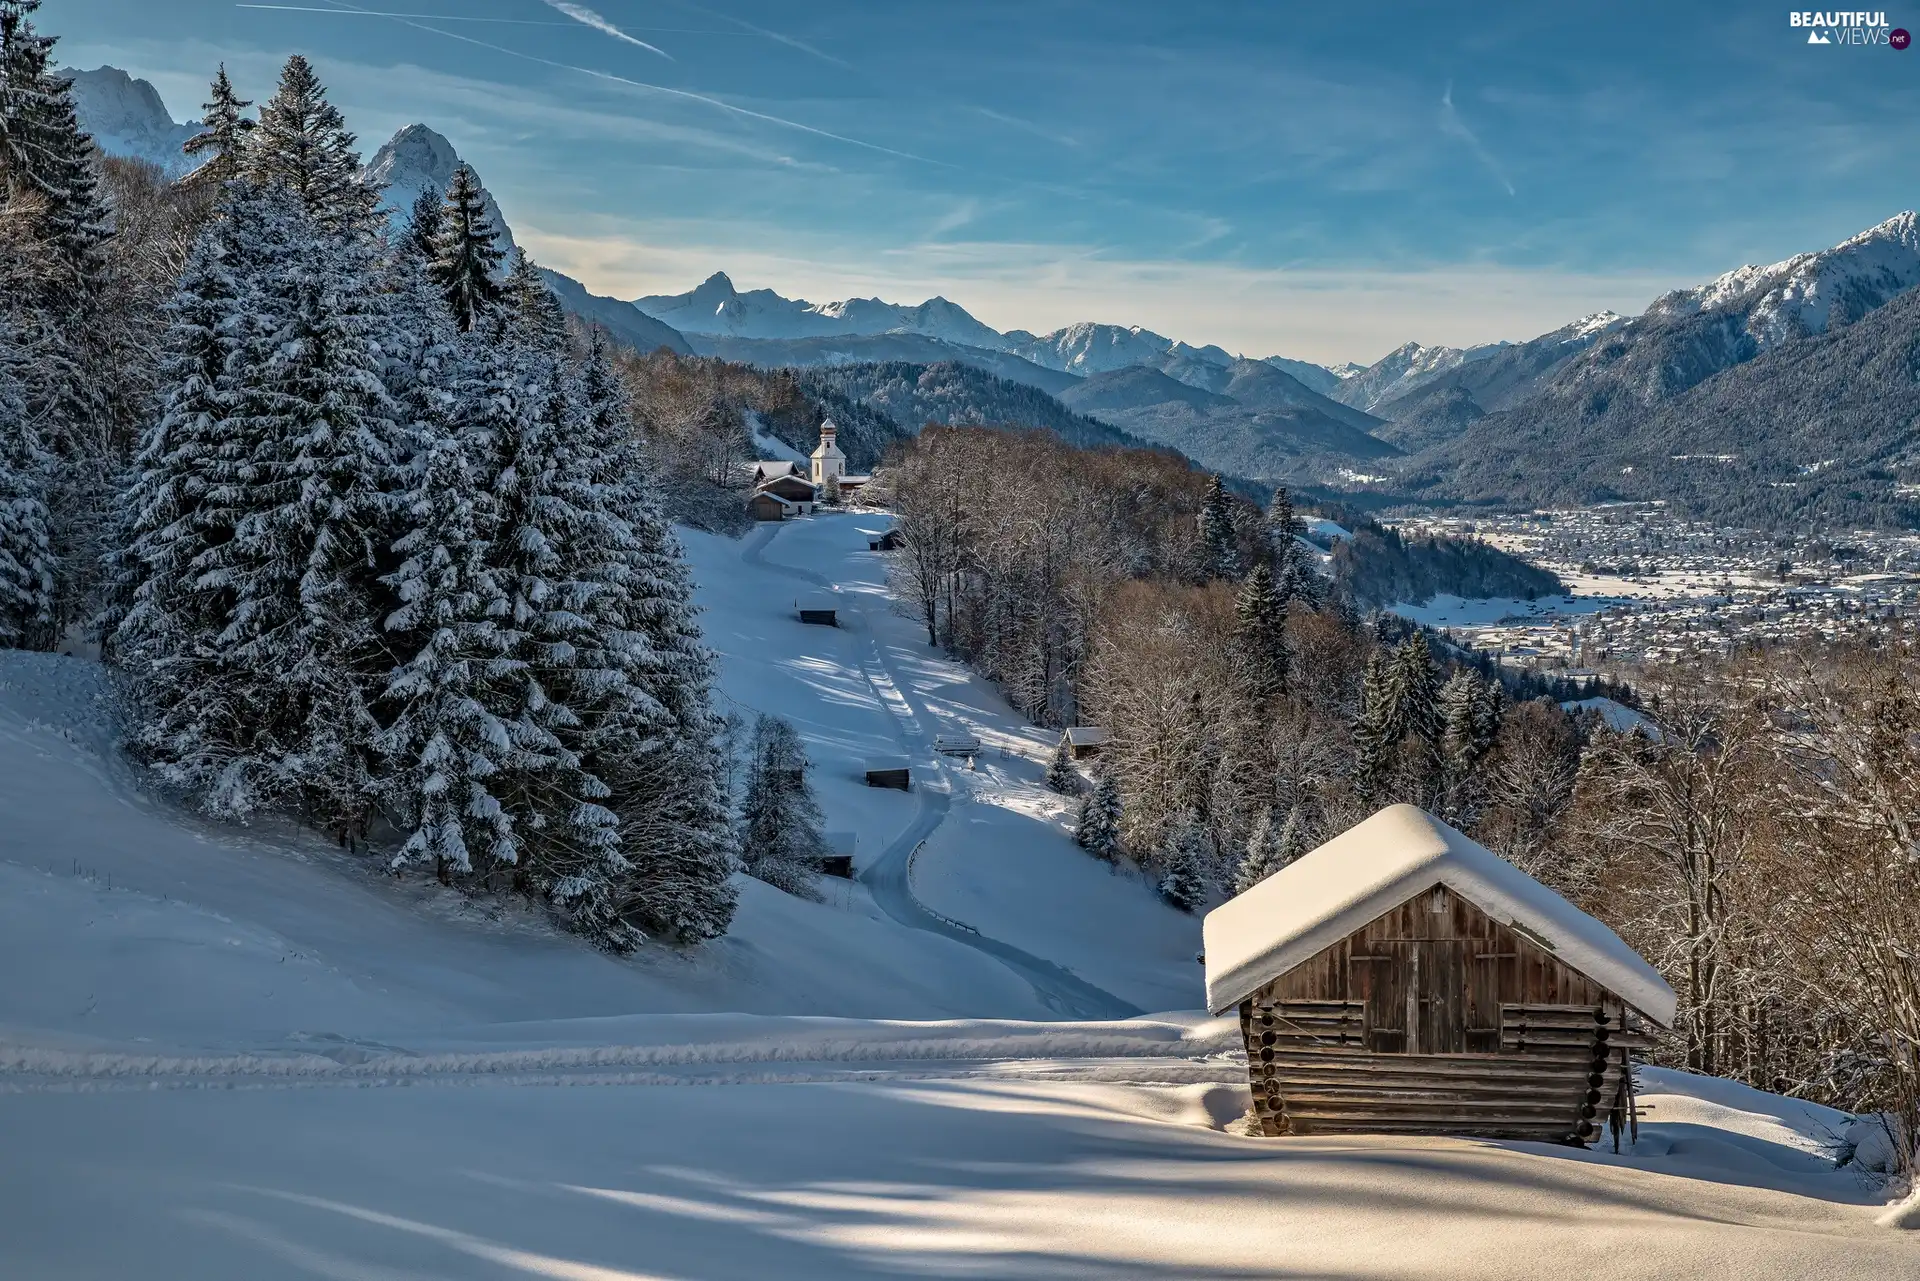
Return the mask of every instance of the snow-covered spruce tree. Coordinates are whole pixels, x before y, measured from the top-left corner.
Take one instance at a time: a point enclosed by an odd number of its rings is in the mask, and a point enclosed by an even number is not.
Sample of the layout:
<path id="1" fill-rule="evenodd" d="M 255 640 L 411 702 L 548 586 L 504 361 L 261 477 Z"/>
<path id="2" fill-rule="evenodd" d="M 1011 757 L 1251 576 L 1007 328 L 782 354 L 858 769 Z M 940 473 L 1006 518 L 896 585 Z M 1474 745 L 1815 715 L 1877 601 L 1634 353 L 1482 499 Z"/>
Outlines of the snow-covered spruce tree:
<path id="1" fill-rule="evenodd" d="M 380 790 L 409 835 L 393 866 L 431 860 L 444 882 L 454 873 L 480 872 L 484 876 L 521 862 L 514 816 L 494 792 L 495 779 L 523 776 L 542 763 L 517 744 L 516 660 L 509 656 L 500 623 L 507 600 L 488 557 L 491 512 L 485 491 L 477 488 L 462 441 L 431 422 L 416 422 L 413 484 L 403 499 L 407 529 L 394 548 L 404 559 L 388 580 L 401 604 L 383 623 L 402 660 L 385 685 L 383 700 L 400 710 L 379 741 L 393 771 Z"/>
<path id="2" fill-rule="evenodd" d="M 498 232 L 487 215 L 479 182 L 471 168 L 463 164 L 456 169 L 448 187 L 438 227 L 432 272 L 459 330 L 470 333 L 486 328 L 503 304 L 504 290 L 497 277 L 505 253 L 497 245 Z"/>
<path id="3" fill-rule="evenodd" d="M 525 351 L 484 342 L 477 336 L 467 344 L 481 354 L 475 375 L 461 393 L 457 428 L 471 451 L 495 509 L 490 560 L 507 601 L 501 625 L 508 655 L 517 661 L 514 695 L 519 741 L 533 767 L 500 781 L 497 793 L 515 814 L 525 814 L 515 884 L 551 899 L 574 928 L 615 950 L 639 941 L 619 919 L 615 888 L 627 869 L 613 812 L 605 804 L 613 791 L 583 753 L 582 735 L 597 713 L 592 704 L 619 680 L 595 667 L 593 625 L 581 611 L 590 589 L 581 579 L 580 558 L 590 517 L 576 504 L 565 433 L 571 427 L 564 412 L 563 371 L 556 362 Z"/>
<path id="4" fill-rule="evenodd" d="M 1054 791 L 1063 794 L 1073 794 L 1078 792 L 1080 787 L 1080 777 L 1075 767 L 1072 751 L 1067 738 L 1063 733 L 1050 758 L 1045 774 L 1045 784 Z"/>
<path id="5" fill-rule="evenodd" d="M 52 623 L 54 564 L 49 542 L 49 519 L 44 497 L 50 464 L 28 416 L 17 370 L 21 355 L 5 316 L 0 314 L 0 646 L 23 646 L 46 637 Z"/>
<path id="6" fill-rule="evenodd" d="M 699 636 L 685 556 L 661 512 L 649 461 L 633 429 L 631 412 L 600 335 L 594 333 L 578 372 L 571 477 L 581 489 L 580 502 L 593 516 L 582 578 L 591 590 L 583 605 L 600 649 L 588 656 L 600 670 L 620 675 L 584 742 L 596 772 L 615 788 L 614 813 L 629 867 L 620 887 L 621 915 L 645 928 L 687 941 L 716 937 L 727 929 L 736 903 L 728 773 L 721 743 L 725 727 L 713 709 L 714 659 Z"/>
<path id="7" fill-rule="evenodd" d="M 1289 491 L 1284 485 L 1275 489 L 1264 516 L 1263 525 L 1267 541 L 1274 554 L 1276 572 L 1293 556 L 1296 540 L 1304 530 L 1296 514 Z"/>
<path id="8" fill-rule="evenodd" d="M 410 208 L 406 228 L 397 238 L 401 250 L 422 264 L 430 264 L 436 261 L 439 240 L 444 224 L 444 197 L 432 188 L 423 188 Z"/>
<path id="9" fill-rule="evenodd" d="M 62 294 L 85 294 L 99 269 L 98 248 L 109 234 L 107 212 L 99 195 L 91 138 L 79 127 L 69 79 L 54 72 L 51 54 L 57 38 L 40 35 L 30 21 L 41 0 L 0 0 L 0 176 L 4 176 L 8 211 L 26 213 L 38 238 L 61 269 L 52 283 Z"/>
<path id="10" fill-rule="evenodd" d="M 143 478 L 140 489 L 154 489 L 203 467 L 200 511 L 186 541 L 205 543 L 186 563 L 191 582 L 167 590 L 201 598 L 201 617 L 173 635 L 152 636 L 141 605 L 135 608 L 137 642 L 164 664 L 169 656 L 189 656 L 201 677 L 155 683 L 157 702 L 140 738 L 168 775 L 197 794 L 213 812 L 242 816 L 260 806 L 289 806 L 344 835 L 363 826 L 369 800 L 369 766 L 376 726 L 368 706 L 381 671 L 377 581 L 390 542 L 394 412 L 379 375 L 384 315 L 366 242 L 321 230 L 284 188 L 231 200 L 225 219 L 233 294 L 214 329 L 234 346 L 210 395 L 209 420 L 196 426 L 211 436 L 211 458 L 181 458 L 187 472 Z"/>
<path id="11" fill-rule="evenodd" d="M 1439 680 L 1425 633 L 1417 629 L 1394 650 L 1389 669 L 1389 684 L 1398 706 L 1397 721 L 1404 726 L 1404 732 L 1417 738 L 1431 747 L 1437 745 L 1440 735 Z"/>
<path id="12" fill-rule="evenodd" d="M 1369 650 L 1361 691 L 1361 708 L 1353 728 L 1355 756 L 1353 780 L 1356 792 L 1363 801 L 1372 802 L 1377 798 L 1384 781 L 1391 751 L 1404 732 L 1404 723 L 1398 719 L 1399 708 L 1390 684 L 1387 658 L 1382 648 L 1376 645 Z"/>
<path id="13" fill-rule="evenodd" d="M 561 350 L 567 342 L 565 313 L 556 297 L 540 275 L 535 264 L 523 248 L 517 248 L 513 252 L 505 289 L 505 296 L 513 317 L 517 340 L 548 350 Z"/>
<path id="14" fill-rule="evenodd" d="M 1288 690 L 1292 656 L 1287 634 L 1287 604 L 1278 593 L 1271 569 L 1263 562 L 1244 580 L 1236 600 L 1236 656 L 1247 696 L 1254 705 L 1256 715 Z"/>
<path id="15" fill-rule="evenodd" d="M 1268 807 L 1257 819 L 1236 872 L 1233 889 L 1235 894 L 1243 893 L 1296 860 L 1302 852 L 1301 820 L 1297 807 L 1288 810 L 1283 816 L 1277 807 Z"/>
<path id="16" fill-rule="evenodd" d="M 1206 828 L 1192 811 L 1183 811 L 1175 817 L 1161 843 L 1156 860 L 1159 872 L 1158 891 L 1169 904 L 1186 913 L 1196 912 L 1206 901 L 1205 870 L 1215 862 L 1212 840 Z"/>
<path id="17" fill-rule="evenodd" d="M 1239 577 L 1242 570 L 1231 500 L 1225 491 L 1222 478 L 1216 474 L 1210 477 L 1205 499 L 1197 519 L 1200 565 L 1203 576 L 1208 579 L 1230 579 Z"/>
<path id="18" fill-rule="evenodd" d="M 257 186 L 283 186 L 297 196 L 309 218 L 320 228 L 333 233 L 366 233 L 378 224 L 378 192 L 360 179 L 355 135 L 349 131 L 339 110 L 326 100 L 326 91 L 307 59 L 296 53 L 284 65 L 274 97 L 263 106 L 245 149 L 245 172 Z"/>
<path id="19" fill-rule="evenodd" d="M 0 299 L 25 358 L 19 370 L 26 412 L 50 461 L 43 491 L 55 577 L 50 620 L 26 642 L 45 647 L 92 612 L 114 472 L 111 395 L 116 371 L 107 353 L 101 303 L 109 216 L 99 190 L 93 141 L 79 126 L 70 80 L 52 69 L 54 38 L 38 34 L 31 21 L 39 0 L 0 0 L 0 204 L 4 210 L 10 262 Z"/>
<path id="20" fill-rule="evenodd" d="M 492 558 L 495 513 L 490 487 L 481 484 L 466 440 L 459 432 L 456 395 L 473 389 L 447 312 L 418 258 L 402 253 L 389 265 L 391 301 L 384 380 L 402 423 L 407 477 L 396 514 L 398 567 L 384 579 L 398 605 L 383 621 L 386 645 L 398 661 L 381 692 L 379 711 L 390 719 L 379 739 L 384 768 L 379 790 L 383 803 L 409 836 L 392 863 L 394 867 L 431 860 L 442 880 L 474 872 L 488 885 L 497 871 L 520 863 L 516 816 L 496 793 L 496 785 L 540 768 L 545 758 L 522 747 L 520 662 L 507 653 L 507 598 Z"/>
<path id="21" fill-rule="evenodd" d="M 238 513 L 242 444 L 229 436 L 232 395 L 229 365 L 243 336 L 237 281 L 259 267 L 242 252 L 264 244 L 256 223 L 266 213 L 259 201 L 232 201 L 225 215 L 205 228 L 190 254 L 166 313 L 168 324 L 158 373 L 165 399 L 138 442 L 130 482 L 120 495 L 118 523 L 126 542 L 114 555 L 112 617 L 106 621 L 105 650 L 134 673 L 148 705 L 183 707 L 210 673 L 211 651 L 201 643 L 224 628 L 231 601 L 224 584 L 203 580 L 196 562 L 213 547 L 230 539 Z M 169 756 L 176 750 L 151 739 L 157 726 L 149 723 L 133 739 L 137 749 Z M 196 740 L 201 733 L 178 725 L 166 733 Z"/>
<path id="22" fill-rule="evenodd" d="M 1441 777 L 1438 791 L 1442 817 L 1457 826 L 1470 827 L 1478 821 L 1481 794 L 1476 774 L 1492 747 L 1497 734 L 1502 693 L 1498 681 L 1486 681 L 1467 668 L 1455 672 L 1441 688 L 1438 698 L 1441 729 L 1438 755 Z"/>
<path id="23" fill-rule="evenodd" d="M 203 131 L 186 140 L 182 149 L 187 156 L 200 158 L 200 162 L 188 177 L 187 181 L 218 187 L 238 176 L 246 160 L 246 144 L 256 123 L 242 114 L 252 103 L 237 96 L 222 62 L 211 85 L 209 101 L 203 104 Z"/>
<path id="24" fill-rule="evenodd" d="M 764 714 L 756 721 L 751 769 L 741 815 L 740 843 L 744 868 L 752 876 L 798 897 L 818 898 L 812 875 L 818 857 L 826 851 L 821 813 L 807 777 L 808 764 L 798 732 L 782 717 Z"/>
<path id="25" fill-rule="evenodd" d="M 1103 769 L 1096 773 L 1093 787 L 1083 800 L 1079 810 L 1074 835 L 1075 842 L 1090 855 L 1109 864 L 1117 864 L 1123 853 L 1121 834 L 1122 798 L 1118 780 L 1110 771 Z"/>

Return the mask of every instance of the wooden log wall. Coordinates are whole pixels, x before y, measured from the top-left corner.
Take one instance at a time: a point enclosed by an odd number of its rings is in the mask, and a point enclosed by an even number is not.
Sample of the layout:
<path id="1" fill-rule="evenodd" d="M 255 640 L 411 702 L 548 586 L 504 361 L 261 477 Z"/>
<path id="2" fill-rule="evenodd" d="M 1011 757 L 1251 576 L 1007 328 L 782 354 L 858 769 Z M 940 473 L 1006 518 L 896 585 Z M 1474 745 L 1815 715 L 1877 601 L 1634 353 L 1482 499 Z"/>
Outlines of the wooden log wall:
<path id="1" fill-rule="evenodd" d="M 1647 1043 L 1622 1002 L 1557 958 L 1521 928 L 1497 922 L 1442 886 L 1415 897 L 1265 986 L 1240 1006 L 1256 1120 L 1262 1134 L 1390 1133 L 1472 1135 L 1569 1143 L 1593 1142 L 1607 1126 L 1631 1124 L 1630 1054 Z"/>

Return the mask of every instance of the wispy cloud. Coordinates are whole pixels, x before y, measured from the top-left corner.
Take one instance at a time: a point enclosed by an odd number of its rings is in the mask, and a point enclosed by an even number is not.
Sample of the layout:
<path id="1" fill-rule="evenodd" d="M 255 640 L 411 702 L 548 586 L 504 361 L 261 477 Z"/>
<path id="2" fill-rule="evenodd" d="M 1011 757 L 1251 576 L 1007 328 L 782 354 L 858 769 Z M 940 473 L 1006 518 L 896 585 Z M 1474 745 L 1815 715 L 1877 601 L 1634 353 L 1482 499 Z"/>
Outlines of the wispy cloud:
<path id="1" fill-rule="evenodd" d="M 572 24 L 551 20 L 404 12 L 349 10 L 330 7 L 267 3 L 235 3 L 234 8 L 261 11 L 389 18 L 430 19 L 435 21 L 530 26 L 567 26 Z"/>
<path id="2" fill-rule="evenodd" d="M 852 70 L 851 64 L 814 46 L 789 35 L 760 26 L 729 14 L 694 3 L 689 0 L 674 0 L 680 7 L 730 24 L 742 30 L 807 54 L 817 59 L 843 69 Z"/>
<path id="3" fill-rule="evenodd" d="M 1453 85 L 1449 80 L 1442 97 L 1439 124 L 1443 133 L 1464 143 L 1506 191 L 1509 196 L 1515 196 L 1517 191 L 1500 164 L 1461 118 L 1454 104 L 1452 95 Z"/>
<path id="4" fill-rule="evenodd" d="M 753 110 L 712 96 L 637 80 L 615 74 L 547 58 L 502 46 L 470 36 L 425 25 L 420 22 L 396 17 L 389 19 L 410 27 L 528 62 L 570 72 L 653 95 L 702 104 L 741 118 L 755 120 L 902 159 L 948 168 L 954 167 L 947 163 L 820 128 L 774 114 Z M 347 5 L 342 0 L 343 6 L 362 13 L 372 13 L 356 5 Z"/>
<path id="5" fill-rule="evenodd" d="M 545 0 L 548 6 L 574 20 L 623 42 L 636 46 L 672 61 L 672 57 L 660 48 L 627 33 L 592 9 L 564 0 Z"/>

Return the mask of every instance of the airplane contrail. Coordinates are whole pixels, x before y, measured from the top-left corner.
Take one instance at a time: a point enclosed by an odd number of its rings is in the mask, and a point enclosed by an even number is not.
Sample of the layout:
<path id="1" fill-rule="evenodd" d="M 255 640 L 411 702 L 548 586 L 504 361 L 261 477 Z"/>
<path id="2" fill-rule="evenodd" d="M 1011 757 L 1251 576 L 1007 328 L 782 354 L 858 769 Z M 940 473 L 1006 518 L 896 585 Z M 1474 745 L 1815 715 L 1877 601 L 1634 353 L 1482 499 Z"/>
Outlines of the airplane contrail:
<path id="1" fill-rule="evenodd" d="M 385 17 L 410 27 L 519 59 L 665 96 L 701 103 L 740 117 L 758 120 L 886 155 L 943 168 L 958 168 L 952 164 L 836 133 L 789 119 L 739 106 L 721 99 L 691 91 L 645 82 L 512 49 L 470 36 L 425 25 L 421 22 L 351 5 L 342 0 L 341 8 L 333 11 Z"/>
<path id="2" fill-rule="evenodd" d="M 672 57 L 660 48 L 630 35 L 592 9 L 564 0 L 545 0 L 548 6 L 574 20 L 619 40 L 647 50 L 671 61 Z"/>

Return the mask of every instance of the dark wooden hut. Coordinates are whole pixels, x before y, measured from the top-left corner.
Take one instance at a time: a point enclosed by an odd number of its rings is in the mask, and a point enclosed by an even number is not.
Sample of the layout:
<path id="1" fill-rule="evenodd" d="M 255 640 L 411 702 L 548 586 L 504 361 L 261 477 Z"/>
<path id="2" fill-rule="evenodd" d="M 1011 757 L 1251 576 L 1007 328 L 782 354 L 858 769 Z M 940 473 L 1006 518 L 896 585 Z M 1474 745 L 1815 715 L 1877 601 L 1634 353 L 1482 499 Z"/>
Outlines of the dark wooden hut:
<path id="1" fill-rule="evenodd" d="M 891 788 L 904 791 L 910 791 L 910 761 L 905 757 L 875 757 L 866 761 L 865 780 L 869 787 Z"/>
<path id="2" fill-rule="evenodd" d="M 1658 974 L 1607 927 L 1440 820 L 1410 805 L 1383 810 L 1207 915 L 1205 926 L 1208 1006 L 1216 1014 L 1238 1007 L 1247 1051 L 1255 1117 L 1262 1134 L 1395 1133 L 1472 1135 L 1586 1144 L 1612 1124 L 1615 1134 L 1634 1125 L 1630 1055 L 1647 1044 L 1641 1021 L 1671 1026 L 1676 996 Z"/>
<path id="3" fill-rule="evenodd" d="M 830 626 L 837 626 L 837 601 L 831 593 L 822 595 L 804 596 L 796 600 L 795 606 L 799 619 L 802 623 Z"/>

